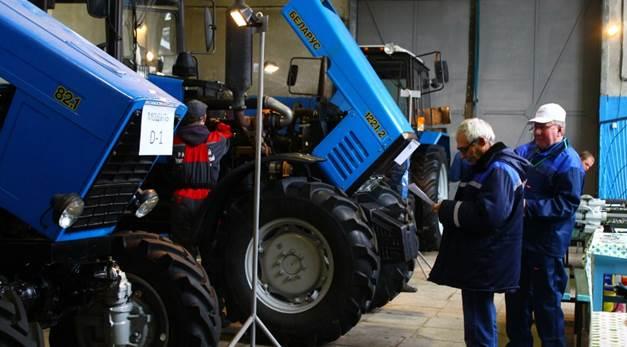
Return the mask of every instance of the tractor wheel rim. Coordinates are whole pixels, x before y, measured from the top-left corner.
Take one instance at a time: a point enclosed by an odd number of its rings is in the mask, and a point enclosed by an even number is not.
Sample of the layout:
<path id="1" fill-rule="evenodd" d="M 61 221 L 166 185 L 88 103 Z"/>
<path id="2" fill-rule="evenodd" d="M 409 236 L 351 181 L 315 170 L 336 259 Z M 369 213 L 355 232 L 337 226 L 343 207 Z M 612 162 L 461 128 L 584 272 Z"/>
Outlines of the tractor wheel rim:
<path id="1" fill-rule="evenodd" d="M 300 313 L 308 310 L 320 303 L 328 292 L 332 282 L 334 270 L 334 262 L 331 248 L 322 234 L 316 227 L 302 220 L 294 218 L 280 218 L 265 224 L 259 230 L 259 253 L 257 290 L 259 300 L 266 306 L 276 311 L 293 314 Z M 248 246 L 245 259 L 247 280 L 250 286 L 252 282 L 252 239 Z"/>

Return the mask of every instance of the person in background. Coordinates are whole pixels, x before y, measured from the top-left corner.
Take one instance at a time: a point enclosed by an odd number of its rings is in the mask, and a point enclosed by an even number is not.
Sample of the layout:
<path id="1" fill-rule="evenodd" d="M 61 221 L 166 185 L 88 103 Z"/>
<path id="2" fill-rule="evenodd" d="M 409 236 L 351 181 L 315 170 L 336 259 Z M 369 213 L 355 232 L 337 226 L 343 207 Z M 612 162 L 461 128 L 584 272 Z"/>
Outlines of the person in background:
<path id="1" fill-rule="evenodd" d="M 592 153 L 586 150 L 585 150 L 579 153 L 579 155 L 585 172 L 587 172 L 595 163 L 595 158 Z"/>
<path id="2" fill-rule="evenodd" d="M 565 346 L 564 325 L 564 318 L 561 306 L 561 300 L 567 284 L 567 279 L 562 258 L 568 249 L 575 220 L 575 213 L 579 204 L 583 186 L 584 172 L 580 158 L 565 137 L 566 111 L 558 104 L 550 103 L 541 106 L 529 122 L 533 125 L 533 141 L 518 147 L 515 151 L 530 162 L 525 189 L 525 205 L 522 262 L 519 291 L 505 294 L 506 304 L 506 323 L 509 347 L 520 346 L 531 347 L 533 343 L 530 325 L 535 322 L 543 346 Z"/>
<path id="3" fill-rule="evenodd" d="M 462 177 L 454 200 L 446 200 L 432 207 L 437 212 L 444 229 L 439 253 L 429 277 L 432 282 L 461 289 L 464 321 L 464 338 L 467 346 L 498 346 L 498 334 L 496 322 L 496 309 L 493 301 L 494 293 L 518 288 L 522 241 L 523 219 L 523 188 L 528 162 L 501 142 L 495 143 L 495 135 L 490 125 L 481 119 L 474 118 L 463 121 L 457 130 L 456 138 L 457 148 L 462 158 L 471 165 L 467 174 Z"/>
<path id="4" fill-rule="evenodd" d="M 203 202 L 208 196 L 219 177 L 220 167 L 220 160 L 226 153 L 228 149 L 228 139 L 231 135 L 228 126 L 212 118 L 207 126 L 207 105 L 201 101 L 192 100 L 187 103 L 188 111 L 174 137 L 172 174 L 175 187 L 171 212 L 171 228 L 173 241 L 182 245 L 193 255 L 197 255 L 197 237 L 195 227 Z"/>

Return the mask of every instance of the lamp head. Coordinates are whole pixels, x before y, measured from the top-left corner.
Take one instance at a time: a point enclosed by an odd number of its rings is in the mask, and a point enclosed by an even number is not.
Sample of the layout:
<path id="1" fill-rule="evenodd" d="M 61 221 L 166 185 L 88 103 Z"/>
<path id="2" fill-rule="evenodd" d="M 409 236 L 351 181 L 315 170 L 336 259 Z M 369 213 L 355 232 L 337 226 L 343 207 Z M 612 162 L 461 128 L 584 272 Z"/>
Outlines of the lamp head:
<path id="1" fill-rule="evenodd" d="M 275 62 L 269 61 L 268 61 L 264 63 L 264 72 L 268 74 L 272 74 L 277 71 L 279 70 L 279 66 Z"/>
<path id="2" fill-rule="evenodd" d="M 235 4 L 229 9 L 229 13 L 232 19 L 233 19 L 237 26 L 242 27 L 246 26 L 250 24 L 254 14 L 253 10 L 248 6 L 242 2 Z"/>

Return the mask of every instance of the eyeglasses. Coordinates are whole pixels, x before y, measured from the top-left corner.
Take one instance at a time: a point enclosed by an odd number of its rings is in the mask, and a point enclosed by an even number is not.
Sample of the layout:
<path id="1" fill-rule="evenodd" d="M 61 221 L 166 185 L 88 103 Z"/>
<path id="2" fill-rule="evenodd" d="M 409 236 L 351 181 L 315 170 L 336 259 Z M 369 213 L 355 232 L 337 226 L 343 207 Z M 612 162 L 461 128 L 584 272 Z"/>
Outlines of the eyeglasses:
<path id="1" fill-rule="evenodd" d="M 550 122 L 548 123 L 534 123 L 531 125 L 529 130 L 532 131 L 539 130 L 543 131 L 549 129 L 554 126 L 557 126 L 557 124 Z"/>
<path id="2" fill-rule="evenodd" d="M 460 147 L 457 147 L 457 149 L 460 153 L 465 154 L 470 148 L 470 147 L 476 143 L 477 139 L 471 141 L 468 145 Z"/>

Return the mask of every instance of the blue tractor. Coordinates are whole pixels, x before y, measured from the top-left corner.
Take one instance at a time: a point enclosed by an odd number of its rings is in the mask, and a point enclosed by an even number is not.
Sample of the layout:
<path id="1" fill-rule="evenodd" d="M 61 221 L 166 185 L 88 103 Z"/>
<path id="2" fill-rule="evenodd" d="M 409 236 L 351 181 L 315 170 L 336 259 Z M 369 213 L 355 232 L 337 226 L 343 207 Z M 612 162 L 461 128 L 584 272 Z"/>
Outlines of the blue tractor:
<path id="1" fill-rule="evenodd" d="M 441 57 L 439 50 L 418 55 L 393 43 L 382 45 L 365 45 L 360 47 L 392 96 L 415 129 L 421 145 L 411 156 L 409 171 L 409 182 L 417 185 L 434 201 L 440 201 L 448 198 L 448 172 L 450 160 L 450 141 L 444 126 L 450 123 L 450 107 L 431 107 L 431 93 L 442 91 L 448 80 L 448 65 Z M 442 233 L 442 228 L 437 216 L 431 212 L 431 206 L 419 200 L 413 207 L 417 224 L 421 250 L 429 251 L 439 249 Z M 425 61 L 428 57 L 433 59 L 434 73 L 432 74 Z"/>
<path id="2" fill-rule="evenodd" d="M 416 147 L 415 132 L 328 1 L 291 0 L 284 6 L 282 14 L 316 58 L 324 56 L 329 65 L 323 70 L 336 86 L 334 97 L 313 108 L 290 108 L 275 98 L 265 98 L 263 107 L 270 109 L 263 123 L 273 154 L 263 158 L 262 201 L 260 228 L 259 297 L 259 316 L 281 343 L 302 346 L 335 340 L 354 326 L 366 310 L 382 305 L 398 294 L 410 271 L 409 265 L 417 254 L 418 241 L 411 215 L 396 193 L 382 183 L 379 175 L 395 161 L 402 163 Z M 198 226 L 202 263 L 216 288 L 226 317 L 230 320 L 245 320 L 249 314 L 251 297 L 252 227 L 252 147 L 239 115 L 257 102 L 245 95 L 252 81 L 252 27 L 237 28 L 227 17 L 226 83 L 198 80 L 194 60 L 172 33 L 183 31 L 180 10 L 183 1 L 119 1 L 117 8 L 107 8 L 98 0 L 88 0 L 87 9 L 92 16 L 105 18 L 106 28 L 114 31 L 106 37 L 123 37 L 117 48 L 109 39 L 103 44 L 108 52 L 141 73 L 160 72 L 147 78 L 180 100 L 199 99 L 208 104 L 211 112 L 235 114 L 230 121 L 234 132 L 230 155 L 222 164 L 222 177 L 211 193 L 202 221 Z M 130 228 L 162 232 L 168 228 L 168 199 L 163 199 L 152 214 L 140 220 L 127 219 L 122 223 Z M 164 197 L 173 189 L 168 179 L 167 158 L 162 165 L 157 165 L 144 184 L 144 188 L 153 187 Z M 154 35 L 151 39 L 141 42 L 139 28 Z M 232 9 L 243 9 L 243 1 L 236 1 Z M 153 59 L 147 59 L 150 50 Z"/>
<path id="3" fill-rule="evenodd" d="M 397 45 L 392 43 L 383 45 L 365 45 L 360 47 L 385 87 L 414 129 L 420 145 L 410 157 L 411 164 L 394 165 L 386 174 L 387 182 L 403 199 L 408 200 L 416 221 L 421 250 L 430 251 L 439 249 L 442 233 L 442 226 L 428 204 L 414 199 L 407 189 L 408 183 L 414 183 L 429 195 L 433 201 L 440 201 L 448 198 L 448 173 L 450 158 L 450 141 L 444 125 L 450 124 L 450 111 L 448 107 L 431 107 L 430 93 L 442 91 L 448 79 L 448 68 L 439 51 L 429 52 L 419 56 Z M 313 110 L 322 121 L 322 126 L 318 129 L 310 129 L 298 134 L 298 140 L 286 139 L 284 130 L 280 128 L 272 139 L 286 150 L 303 150 L 298 148 L 302 143 L 306 143 L 311 147 L 319 142 L 314 138 L 326 136 L 327 123 L 333 122 L 334 115 L 327 105 L 337 105 L 343 102 L 336 92 L 329 100 L 325 97 L 330 83 L 324 78 L 328 64 L 326 55 L 318 58 L 302 57 L 292 57 L 288 79 L 289 90 L 292 96 L 276 98 L 293 108 L 302 109 L 296 113 L 302 113 L 304 109 Z M 435 76 L 431 75 L 430 70 L 421 57 L 430 56 L 434 58 Z M 308 73 L 305 78 L 298 78 L 299 71 Z M 310 71 L 320 69 L 319 79 Z"/>
<path id="4" fill-rule="evenodd" d="M 0 93 L 0 346 L 44 346 L 41 328 L 50 328 L 49 346 L 217 346 L 221 325 L 217 298 L 206 273 L 184 249 L 155 234 L 120 229 L 118 221 L 128 214 L 138 218 L 148 214 L 158 201 L 155 191 L 140 187 L 160 154 L 168 154 L 168 135 L 187 110 L 184 105 L 30 3 L 24 0 L 0 0 Z"/>

